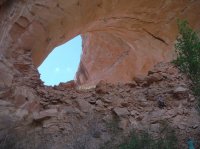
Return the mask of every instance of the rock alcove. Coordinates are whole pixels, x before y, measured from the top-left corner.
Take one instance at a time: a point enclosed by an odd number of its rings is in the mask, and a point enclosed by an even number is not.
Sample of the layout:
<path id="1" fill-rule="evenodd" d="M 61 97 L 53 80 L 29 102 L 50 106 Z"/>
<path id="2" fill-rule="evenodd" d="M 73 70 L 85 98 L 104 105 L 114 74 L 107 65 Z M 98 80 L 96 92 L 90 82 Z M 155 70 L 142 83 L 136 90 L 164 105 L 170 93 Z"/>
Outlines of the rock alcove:
<path id="1" fill-rule="evenodd" d="M 169 64 L 158 65 L 148 76 L 145 80 L 141 78 L 135 82 L 132 81 L 135 76 L 144 75 L 156 64 L 161 61 L 170 61 L 174 56 L 174 44 L 177 34 L 177 27 L 176 22 L 177 18 L 187 19 L 193 28 L 200 28 L 200 0 L 182 0 L 178 1 L 166 0 L 72 0 L 17 0 L 5 0 L 0 2 L 0 117 L 0 141 L 10 144 L 9 140 L 22 139 L 16 141 L 13 145 L 19 145 L 23 148 L 39 148 L 42 143 L 44 149 L 55 148 L 64 149 L 67 145 L 69 149 L 81 148 L 76 145 L 84 145 L 85 148 L 94 149 L 107 141 L 113 138 L 104 126 L 114 115 L 120 117 L 119 127 L 125 132 L 132 128 L 139 130 L 148 130 L 157 137 L 163 120 L 167 121 L 177 131 L 181 148 L 186 148 L 185 140 L 188 138 L 188 134 L 199 141 L 199 129 L 200 122 L 198 113 L 195 108 L 195 101 L 189 89 L 187 78 L 178 73 L 178 70 Z M 75 81 L 55 87 L 45 87 L 40 80 L 37 68 L 54 47 L 66 42 L 80 34 L 82 35 L 83 43 L 81 60 Z M 161 94 L 166 101 L 167 107 L 162 109 L 156 106 L 156 100 Z M 81 90 L 73 88 L 75 84 L 80 85 L 92 86 L 91 90 Z M 126 84 L 111 85 L 106 83 L 131 82 Z M 10 137 L 7 141 L 3 138 L 8 138 L 8 133 Z M 94 87 L 100 81 L 101 83 Z"/>
<path id="2" fill-rule="evenodd" d="M 105 80 L 109 82 L 127 82 L 133 79 L 134 76 L 146 74 L 149 69 L 155 64 L 160 61 L 168 61 L 172 59 L 173 55 L 173 46 L 177 33 L 177 29 L 176 22 L 177 18 L 186 18 L 196 29 L 199 25 L 198 1 L 188 1 L 184 0 L 180 2 L 162 1 L 163 0 L 148 2 L 146 0 L 140 1 L 118 1 L 114 0 L 108 1 L 100 0 L 92 1 L 63 1 L 65 0 L 55 1 L 51 0 L 47 2 L 46 0 L 33 2 L 29 1 L 26 2 L 22 1 L 5 1 L 1 8 L 1 53 L 10 57 L 9 54 L 18 49 L 30 49 L 32 53 L 33 62 L 37 68 L 56 45 L 59 45 L 69 40 L 78 34 L 82 34 L 83 40 L 83 54 L 79 68 L 76 77 L 77 84 L 96 83 L 100 80 Z"/>

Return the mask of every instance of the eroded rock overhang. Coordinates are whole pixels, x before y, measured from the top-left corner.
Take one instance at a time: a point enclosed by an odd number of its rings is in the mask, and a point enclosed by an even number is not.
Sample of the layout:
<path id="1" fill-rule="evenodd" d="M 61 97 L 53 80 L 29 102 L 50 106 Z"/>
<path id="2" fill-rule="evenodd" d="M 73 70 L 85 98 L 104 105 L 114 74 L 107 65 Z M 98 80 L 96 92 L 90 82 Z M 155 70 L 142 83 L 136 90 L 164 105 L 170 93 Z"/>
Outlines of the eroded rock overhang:
<path id="1" fill-rule="evenodd" d="M 6 57 L 10 57 L 10 53 L 18 49 L 27 49 L 32 51 L 32 55 L 33 61 L 36 67 L 40 65 L 53 48 L 69 40 L 79 34 L 81 34 L 83 39 L 83 52 L 80 65 L 76 75 L 76 80 L 79 85 L 85 83 L 94 84 L 100 80 L 105 80 L 109 82 L 127 82 L 133 79 L 134 76 L 145 74 L 155 64 L 160 61 L 170 61 L 174 55 L 173 48 L 177 33 L 177 26 L 176 24 L 177 18 L 187 19 L 194 28 L 199 28 L 200 24 L 200 9 L 199 11 L 200 1 L 196 0 L 183 0 L 179 1 L 157 0 L 150 1 L 144 0 L 137 1 L 135 0 L 80 0 L 56 0 L 14 1 L 10 0 L 4 2 L 0 9 L 0 19 L 2 20 L 0 26 L 0 47 L 1 53 Z"/>

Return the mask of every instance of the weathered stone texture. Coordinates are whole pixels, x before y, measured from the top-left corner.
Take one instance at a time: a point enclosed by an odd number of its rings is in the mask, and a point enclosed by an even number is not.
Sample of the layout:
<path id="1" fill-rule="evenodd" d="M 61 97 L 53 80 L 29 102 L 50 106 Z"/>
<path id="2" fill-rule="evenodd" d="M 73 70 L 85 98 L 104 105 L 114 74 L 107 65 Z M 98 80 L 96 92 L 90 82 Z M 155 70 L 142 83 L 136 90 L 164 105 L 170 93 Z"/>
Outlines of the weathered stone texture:
<path id="1" fill-rule="evenodd" d="M 195 29 L 200 27 L 200 0 L 183 0 L 177 1 L 163 0 L 86 0 L 7 0 L 6 2 L 0 1 L 0 126 L 0 148 L 11 148 L 4 145 L 17 145 L 25 149 L 29 148 L 60 149 L 67 148 L 71 149 L 80 148 L 95 149 L 108 141 L 112 141 L 112 135 L 109 131 L 108 122 L 120 128 L 120 134 L 126 134 L 133 129 L 140 131 L 147 130 L 155 137 L 159 137 L 164 121 L 176 131 L 180 148 L 187 148 L 186 141 L 189 136 L 199 141 L 200 123 L 200 117 L 196 108 L 197 102 L 189 87 L 191 81 L 170 63 L 160 63 L 150 70 L 158 61 L 170 61 L 173 56 L 173 46 L 177 33 L 176 18 L 186 18 Z M 76 75 L 76 80 L 53 87 L 44 86 L 39 74 L 37 68 L 54 47 L 69 40 L 80 33 L 83 37 L 83 52 L 80 65 Z M 123 82 L 118 84 L 111 83 Z M 199 148 L 200 144 L 196 143 Z"/>
<path id="2" fill-rule="evenodd" d="M 200 4 L 199 0 L 191 1 L 187 0 L 175 1 L 154 0 L 150 2 L 146 0 L 108 0 L 110 1 L 102 0 L 85 0 L 81 1 L 77 0 L 64 0 L 54 1 L 56 0 L 14 1 L 10 0 L 5 3 L 5 7 L 0 8 L 0 35 L 1 33 L 0 47 L 1 53 L 8 55 L 19 48 L 28 49 L 32 50 L 32 55 L 35 65 L 39 66 L 45 58 L 52 50 L 56 46 L 61 44 L 69 40 L 80 33 L 83 38 L 83 52 L 79 69 L 76 75 L 76 80 L 78 84 L 91 83 L 95 84 L 102 79 L 111 82 L 126 82 L 131 80 L 138 75 L 143 75 L 158 62 L 171 60 L 174 54 L 173 50 L 173 46 L 177 33 L 177 27 L 176 22 L 177 18 L 187 19 L 193 27 L 198 29 L 200 25 L 200 12 L 199 8 Z"/>

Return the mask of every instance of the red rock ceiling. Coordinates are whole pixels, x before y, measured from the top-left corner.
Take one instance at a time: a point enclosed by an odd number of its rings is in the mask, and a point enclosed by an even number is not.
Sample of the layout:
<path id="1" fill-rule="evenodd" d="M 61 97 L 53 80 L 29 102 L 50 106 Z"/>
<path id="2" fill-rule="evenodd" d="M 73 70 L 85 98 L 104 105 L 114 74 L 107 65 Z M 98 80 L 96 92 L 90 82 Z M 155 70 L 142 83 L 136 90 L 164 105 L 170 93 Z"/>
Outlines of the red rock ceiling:
<path id="1" fill-rule="evenodd" d="M 38 67 L 53 48 L 69 40 L 80 33 L 83 38 L 83 52 L 79 69 L 76 75 L 76 80 L 79 85 L 85 83 L 94 84 L 100 80 L 105 80 L 109 82 L 127 82 L 131 80 L 137 75 L 143 75 L 155 64 L 160 61 L 170 61 L 174 55 L 173 49 L 173 45 L 177 35 L 177 29 L 176 22 L 177 18 L 184 18 L 188 20 L 195 29 L 200 27 L 200 0 L 180 0 L 178 1 L 166 0 L 115 0 L 44 0 L 5 1 L 0 9 L 0 33 L 1 37 L 0 42 L 0 49 L 2 54 L 8 57 L 13 50 L 21 49 L 31 49 L 33 61 Z"/>

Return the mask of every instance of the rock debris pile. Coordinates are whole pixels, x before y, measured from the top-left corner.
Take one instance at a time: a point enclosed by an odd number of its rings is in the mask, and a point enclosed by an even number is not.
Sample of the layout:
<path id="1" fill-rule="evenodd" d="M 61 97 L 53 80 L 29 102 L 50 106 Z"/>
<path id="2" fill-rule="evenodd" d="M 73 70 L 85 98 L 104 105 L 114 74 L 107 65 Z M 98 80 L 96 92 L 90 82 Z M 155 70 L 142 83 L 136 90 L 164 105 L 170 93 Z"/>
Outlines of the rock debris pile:
<path id="1" fill-rule="evenodd" d="M 63 83 L 58 86 L 50 87 L 44 86 L 39 79 L 38 74 L 34 67 L 28 63 L 20 63 L 20 60 L 18 59 L 17 63 L 13 63 L 19 74 L 15 75 L 12 83 L 12 87 L 1 89 L 0 96 L 0 115 L 1 119 L 0 127 L 3 132 L 12 129 L 14 132 L 20 129 L 20 134 L 25 131 L 37 136 L 35 142 L 29 137 L 22 136 L 21 144 L 25 145 L 23 140 L 29 141 L 37 146 L 41 143 L 46 143 L 46 148 L 63 148 L 66 146 L 69 148 L 76 148 L 77 144 L 86 146 L 91 149 L 98 148 L 104 143 L 110 139 L 112 135 L 108 129 L 108 123 L 116 122 L 116 126 L 123 134 L 127 134 L 132 130 L 142 131 L 146 130 L 156 138 L 160 137 L 160 131 L 164 126 L 169 126 L 175 130 L 181 147 L 186 148 L 185 140 L 189 137 L 193 137 L 195 140 L 199 140 L 200 120 L 196 106 L 196 101 L 189 88 L 190 82 L 188 78 L 182 74 L 170 63 L 159 63 L 153 69 L 149 71 L 147 77 L 135 77 L 133 81 L 123 84 L 112 84 L 101 81 L 93 88 L 88 87 L 77 89 L 73 81 L 68 83 Z M 19 57 L 22 61 L 24 57 Z M 117 122 L 114 121 L 117 117 Z M 25 53 L 22 54 L 26 57 Z"/>

